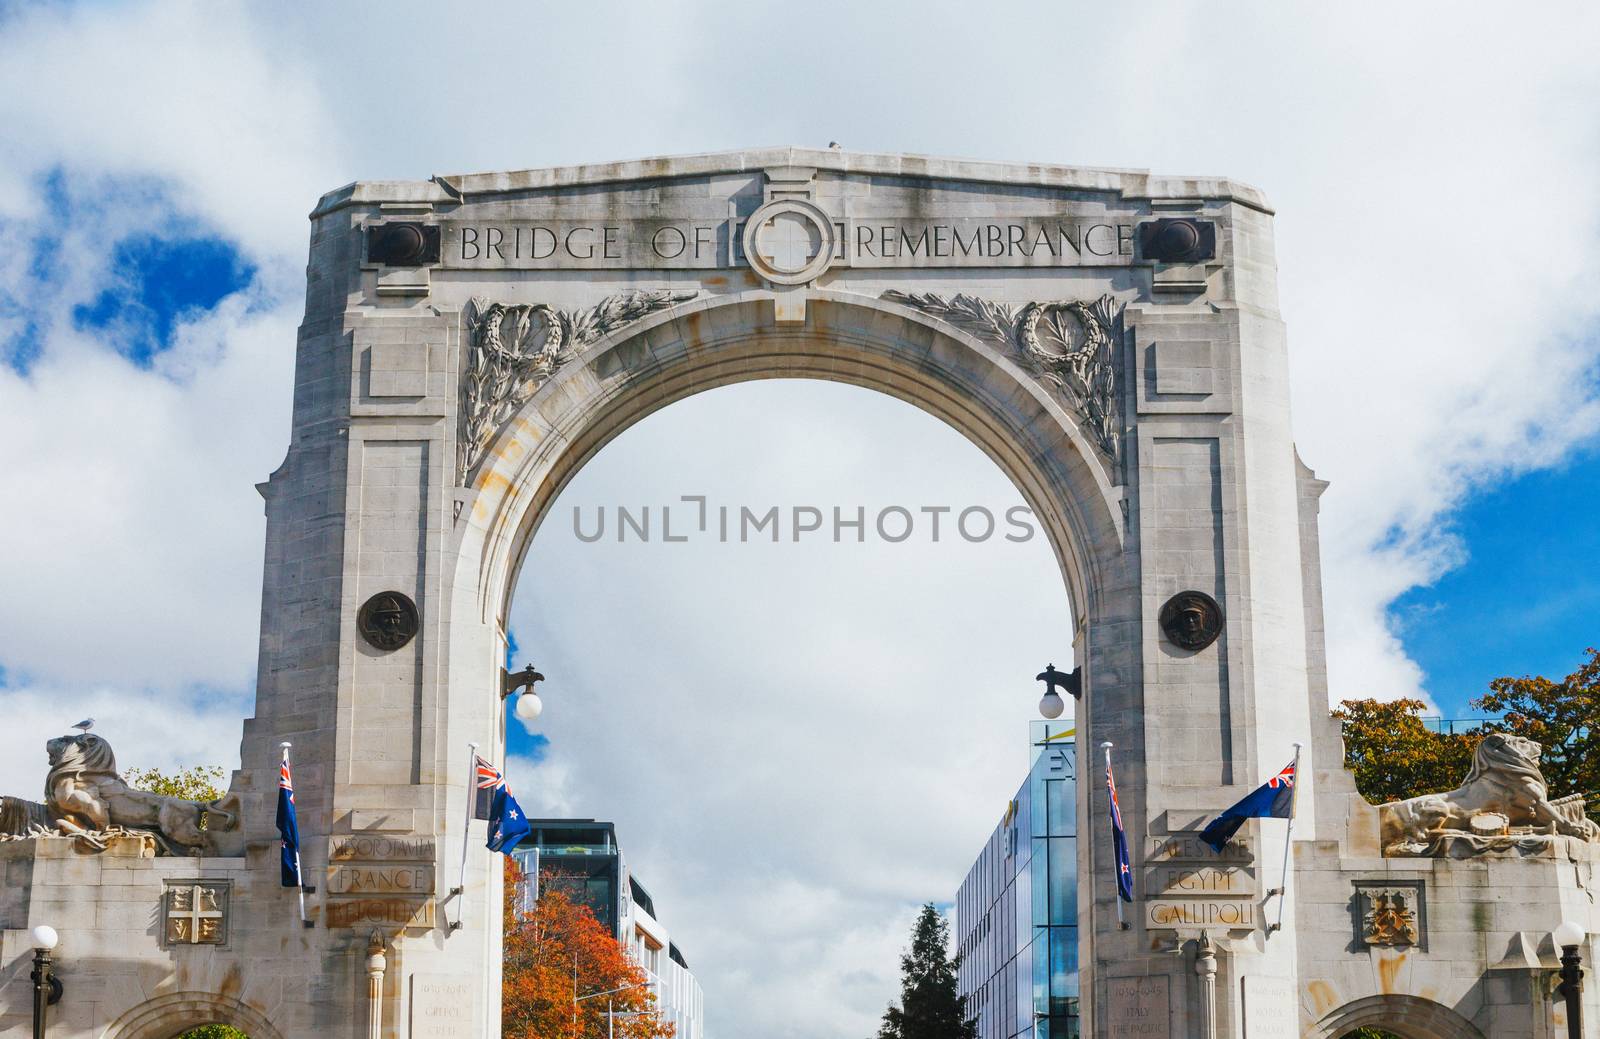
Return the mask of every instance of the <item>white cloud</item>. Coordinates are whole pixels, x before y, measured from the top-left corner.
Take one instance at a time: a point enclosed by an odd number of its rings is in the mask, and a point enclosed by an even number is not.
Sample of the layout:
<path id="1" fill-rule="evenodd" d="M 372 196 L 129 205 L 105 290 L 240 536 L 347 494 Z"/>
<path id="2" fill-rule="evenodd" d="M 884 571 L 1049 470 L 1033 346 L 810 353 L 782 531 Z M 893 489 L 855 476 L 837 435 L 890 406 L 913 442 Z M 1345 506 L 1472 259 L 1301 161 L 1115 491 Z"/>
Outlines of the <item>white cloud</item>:
<path id="1" fill-rule="evenodd" d="M 10 8 L 0 37 L 0 336 L 39 351 L 26 376 L 0 367 L 0 658 L 15 747 L 0 782 L 32 792 L 31 754 L 79 714 L 94 713 L 128 763 L 162 764 L 233 751 L 254 657 L 263 522 L 254 487 L 283 457 L 306 212 L 320 193 L 343 182 L 787 142 L 1231 174 L 1265 189 L 1274 202 L 1301 454 L 1333 485 L 1322 511 L 1334 694 L 1416 693 L 1423 677 L 1387 623 L 1386 604 L 1461 558 L 1439 518 L 1481 483 L 1554 461 L 1595 431 L 1597 157 L 1593 5 L 1545 5 L 1536 20 L 1487 6 L 1147 5 L 1136 10 L 970 4 L 813 4 L 828 52 L 757 5 L 509 5 L 440 20 L 430 6 L 264 10 L 182 3 Z M 511 769 L 529 809 L 611 815 L 705 982 L 714 1029 L 867 1034 L 888 997 L 913 901 L 949 894 L 1022 772 L 1019 725 L 1036 693 L 1027 677 L 1065 641 L 1065 597 L 1042 542 L 1007 555 L 943 545 L 863 551 L 586 550 L 562 541 L 559 511 L 536 545 L 517 604 L 518 633 L 549 674 L 550 758 Z M 660 414 L 653 443 L 604 452 L 570 490 L 637 504 L 696 491 L 773 503 L 1009 496 L 994 469 L 945 431 L 862 395 L 778 386 L 726 391 Z M 252 287 L 183 325 L 172 349 L 147 370 L 122 360 L 116 330 L 84 336 L 69 317 L 106 280 L 116 238 L 142 232 L 216 234 L 234 243 L 262 272 Z M 42 179 L 53 173 L 75 204 L 62 210 Z M 839 993 L 823 1020 L 813 993 Z M 614 457 L 646 468 L 606 475 Z"/>

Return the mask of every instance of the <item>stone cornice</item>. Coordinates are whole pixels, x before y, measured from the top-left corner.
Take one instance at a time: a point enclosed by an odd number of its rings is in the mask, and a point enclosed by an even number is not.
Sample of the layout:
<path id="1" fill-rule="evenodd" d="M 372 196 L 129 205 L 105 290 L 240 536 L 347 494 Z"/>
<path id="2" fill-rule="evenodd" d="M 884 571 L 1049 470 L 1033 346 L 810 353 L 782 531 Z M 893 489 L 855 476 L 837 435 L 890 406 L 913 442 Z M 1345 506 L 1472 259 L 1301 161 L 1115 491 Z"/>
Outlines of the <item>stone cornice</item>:
<path id="1" fill-rule="evenodd" d="M 358 181 L 325 194 L 312 214 L 313 218 L 353 205 L 433 205 L 485 200 L 496 195 L 569 187 L 759 171 L 770 168 L 797 167 L 837 173 L 1027 186 L 1109 193 L 1130 201 L 1230 201 L 1270 214 L 1272 210 L 1260 190 L 1227 178 L 1157 176 L 1146 170 L 967 160 L 892 153 L 866 153 L 791 147 L 766 148 L 514 171 L 437 176 L 428 181 Z"/>

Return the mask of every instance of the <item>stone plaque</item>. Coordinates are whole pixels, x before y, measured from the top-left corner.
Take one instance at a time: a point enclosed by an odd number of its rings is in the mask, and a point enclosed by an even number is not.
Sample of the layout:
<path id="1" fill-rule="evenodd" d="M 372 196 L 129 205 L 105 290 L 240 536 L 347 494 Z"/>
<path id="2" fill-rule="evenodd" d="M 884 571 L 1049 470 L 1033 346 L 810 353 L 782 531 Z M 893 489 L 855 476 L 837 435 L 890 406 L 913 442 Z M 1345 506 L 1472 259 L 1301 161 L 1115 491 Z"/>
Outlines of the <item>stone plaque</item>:
<path id="1" fill-rule="evenodd" d="M 366 895 L 370 896 L 395 895 L 416 897 L 434 895 L 434 866 L 430 863 L 407 865 L 337 865 L 329 869 L 328 893 L 334 894 Z"/>
<path id="2" fill-rule="evenodd" d="M 329 862 L 357 861 L 385 863 L 392 862 L 434 862 L 437 853 L 435 840 L 427 838 L 412 838 L 357 835 L 335 837 L 330 840 Z"/>
<path id="3" fill-rule="evenodd" d="M 1423 881 L 1355 881 L 1355 907 L 1358 938 L 1364 945 L 1401 947 L 1414 946 L 1426 949 L 1426 913 Z"/>
<path id="4" fill-rule="evenodd" d="M 1068 211 L 988 217 L 958 215 L 934 220 L 907 214 L 872 217 L 830 216 L 809 202 L 801 204 L 816 211 L 816 222 L 772 221 L 774 204 L 783 206 L 796 200 L 778 200 L 757 211 L 755 230 L 743 219 L 725 220 L 684 217 L 442 221 L 440 267 L 459 270 L 622 269 L 710 269 L 749 263 L 766 275 L 774 270 L 799 274 L 818 259 L 818 271 L 831 263 L 862 268 L 957 268 L 1127 266 L 1135 263 L 1136 221 Z M 756 241 L 761 226 L 770 224 L 766 241 Z M 756 246 L 756 260 L 746 257 L 747 242 Z M 804 242 L 792 232 L 806 231 Z"/>
<path id="5" fill-rule="evenodd" d="M 230 889 L 227 881 L 168 881 L 163 900 L 163 937 L 166 945 L 226 945 Z"/>
<path id="6" fill-rule="evenodd" d="M 481 982 L 462 976 L 417 973 L 411 976 L 410 1023 L 409 1039 L 473 1039 L 473 1015 L 480 993 Z"/>
<path id="7" fill-rule="evenodd" d="M 1114 1039 L 1171 1039 L 1171 1017 L 1169 995 L 1169 978 L 1162 976 L 1133 978 L 1111 978 L 1108 983 L 1108 1003 L 1106 1017 L 1109 1035 Z"/>
<path id="8" fill-rule="evenodd" d="M 1263 976 L 1246 976 L 1242 980 L 1244 1039 L 1296 1039 L 1300 1034 L 1298 1015 L 1293 986 L 1289 979 Z"/>
<path id="9" fill-rule="evenodd" d="M 1152 837 L 1150 849 L 1146 857 L 1146 862 L 1152 864 L 1168 861 L 1194 860 L 1202 863 L 1213 864 L 1219 861 L 1243 863 L 1253 862 L 1253 856 L 1248 847 L 1236 840 L 1225 845 L 1222 853 L 1218 854 L 1200 840 L 1198 831 L 1176 833 L 1165 837 Z"/>
<path id="10" fill-rule="evenodd" d="M 1146 889 L 1151 895 L 1177 897 L 1253 897 L 1255 893 L 1254 873 L 1249 867 L 1229 866 L 1164 866 L 1152 871 Z"/>
<path id="11" fill-rule="evenodd" d="M 326 916 L 328 928 L 387 927 L 392 928 L 409 927 L 430 928 L 434 926 L 434 900 L 430 898 L 423 899 L 394 897 L 386 898 L 379 897 L 363 898 L 332 897 L 327 901 Z"/>
<path id="12" fill-rule="evenodd" d="M 1222 900 L 1214 898 L 1177 900 L 1149 900 L 1145 902 L 1147 926 L 1153 928 L 1205 929 L 1214 930 L 1221 928 L 1253 928 L 1257 925 L 1256 903 L 1252 900 Z"/>

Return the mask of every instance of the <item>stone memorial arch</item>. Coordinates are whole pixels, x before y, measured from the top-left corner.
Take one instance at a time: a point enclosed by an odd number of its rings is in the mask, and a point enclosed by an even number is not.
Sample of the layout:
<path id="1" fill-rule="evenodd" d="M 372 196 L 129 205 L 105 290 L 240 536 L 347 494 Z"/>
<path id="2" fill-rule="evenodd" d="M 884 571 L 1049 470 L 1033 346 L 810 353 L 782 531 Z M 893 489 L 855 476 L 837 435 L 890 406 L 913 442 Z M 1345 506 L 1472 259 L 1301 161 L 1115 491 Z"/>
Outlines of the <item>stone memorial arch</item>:
<path id="1" fill-rule="evenodd" d="M 640 417 L 699 391 L 752 379 L 805 377 L 842 381 L 890 394 L 940 417 L 977 443 L 1012 479 L 1049 534 L 1076 619 L 1060 636 L 1081 669 L 1080 739 L 1114 742 L 1139 895 L 1126 930 L 1118 926 L 1102 783 L 1080 784 L 1082 1031 L 1096 1037 L 1335 1035 L 1376 1022 L 1414 1039 L 1491 1034 L 1490 1019 L 1550 1029 L 1548 926 L 1590 904 L 1590 833 L 1547 835 L 1504 860 L 1382 839 L 1378 814 L 1354 795 L 1326 709 L 1315 478 L 1295 455 L 1269 207 L 1258 191 L 1223 179 L 783 148 L 567 168 L 348 185 L 315 207 L 287 459 L 261 487 L 268 519 L 257 703 L 243 730 L 242 766 L 203 834 L 173 833 L 152 821 L 44 836 L 65 807 L 24 804 L 6 844 L 3 1036 L 25 1034 L 27 926 L 52 921 L 67 995 L 53 1011 L 53 1035 L 154 1039 L 209 1018 L 275 1037 L 497 1035 L 501 869 L 474 822 L 464 890 L 457 889 L 471 740 L 500 756 L 507 610 L 523 555 L 549 504 L 585 460 Z M 1282 824 L 1251 824 L 1220 861 L 1196 843 L 1198 825 L 1282 767 L 1303 744 L 1293 875 L 1279 894 Z M 292 741 L 309 921 L 279 882 L 274 807 L 280 741 Z M 1483 890 L 1537 884 L 1553 904 L 1480 919 L 1453 879 Z M 52 746 L 52 757 L 90 752 L 82 741 Z"/>

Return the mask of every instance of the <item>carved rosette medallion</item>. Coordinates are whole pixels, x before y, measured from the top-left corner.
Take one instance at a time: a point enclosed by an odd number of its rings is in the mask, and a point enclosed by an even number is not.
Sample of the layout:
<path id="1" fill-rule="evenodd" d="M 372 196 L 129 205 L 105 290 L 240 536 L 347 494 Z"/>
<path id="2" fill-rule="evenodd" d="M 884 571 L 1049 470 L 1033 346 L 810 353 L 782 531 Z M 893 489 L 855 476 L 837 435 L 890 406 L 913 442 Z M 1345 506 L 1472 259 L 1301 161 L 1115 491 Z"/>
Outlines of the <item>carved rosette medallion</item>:
<path id="1" fill-rule="evenodd" d="M 1173 595 L 1163 606 L 1159 615 L 1159 625 L 1170 642 L 1183 649 L 1197 652 L 1210 646 L 1220 636 L 1223 626 L 1222 610 L 1216 600 L 1204 592 L 1189 590 Z"/>
<path id="2" fill-rule="evenodd" d="M 1117 348 L 1121 340 L 1123 307 L 1107 294 L 1094 301 L 1029 302 L 1017 311 L 1012 306 L 965 294 L 950 296 L 889 290 L 881 298 L 907 306 L 983 340 L 1003 344 L 1037 378 L 1054 388 L 1082 419 L 1090 439 L 1113 464 L 1119 462 L 1121 437 L 1119 368 Z"/>
<path id="3" fill-rule="evenodd" d="M 415 603 L 402 592 L 387 591 L 371 596 L 358 612 L 357 627 L 364 639 L 375 648 L 387 652 L 397 650 L 409 643 L 419 629 L 419 615 Z"/>
<path id="4" fill-rule="evenodd" d="M 744 254 L 753 269 L 769 282 L 779 285 L 797 285 L 812 281 L 828 268 L 837 248 L 837 230 L 832 220 L 821 208 L 801 199 L 775 199 L 756 210 L 746 222 L 743 239 Z"/>
<path id="5" fill-rule="evenodd" d="M 556 310 L 544 304 L 505 305 L 475 298 L 468 316 L 470 341 L 462 379 L 458 463 L 458 478 L 465 485 L 501 428 L 570 358 L 587 346 L 633 322 L 699 295 L 696 290 L 668 291 L 631 292 L 607 297 L 594 307 L 581 310 Z"/>
<path id="6" fill-rule="evenodd" d="M 185 881 L 168 881 L 164 894 L 162 912 L 163 918 L 162 933 L 165 945 L 226 945 L 230 894 L 230 884 L 225 881 Z"/>

